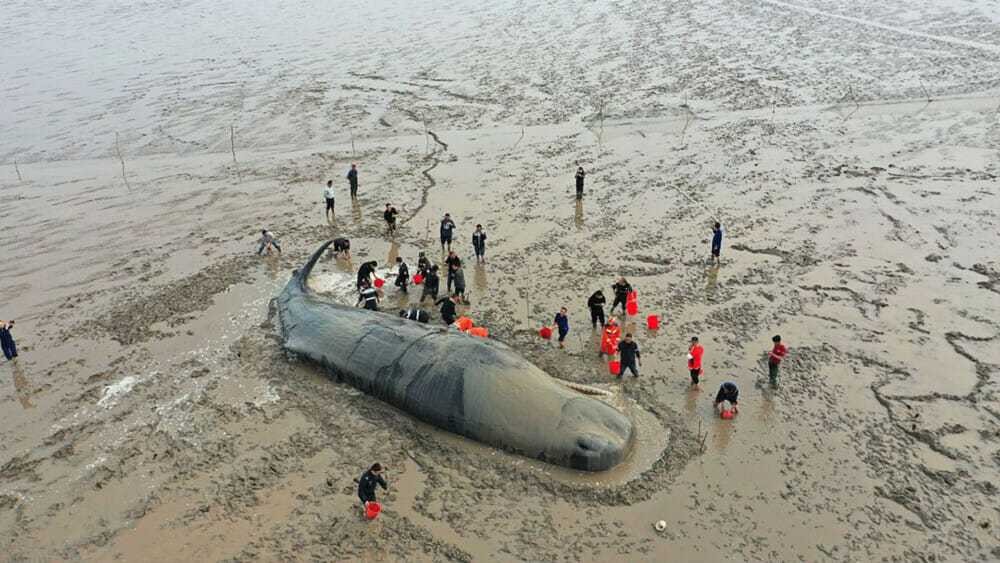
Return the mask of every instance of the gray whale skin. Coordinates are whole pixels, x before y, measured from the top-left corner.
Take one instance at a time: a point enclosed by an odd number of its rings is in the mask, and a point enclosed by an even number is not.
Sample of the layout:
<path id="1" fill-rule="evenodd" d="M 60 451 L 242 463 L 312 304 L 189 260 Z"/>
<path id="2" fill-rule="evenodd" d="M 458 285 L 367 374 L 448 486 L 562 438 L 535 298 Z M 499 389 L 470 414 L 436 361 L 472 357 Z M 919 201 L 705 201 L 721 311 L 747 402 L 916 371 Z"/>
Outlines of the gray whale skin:
<path id="1" fill-rule="evenodd" d="M 322 244 L 300 271 L 296 271 L 277 299 L 285 349 L 320 364 L 360 390 L 437 427 L 513 453 L 580 470 L 603 471 L 622 462 L 632 444 L 634 429 L 631 421 L 618 410 L 594 398 L 566 388 L 505 344 L 443 327 L 433 327 L 391 315 L 333 303 L 313 293 L 307 285 L 310 272 L 332 241 Z"/>

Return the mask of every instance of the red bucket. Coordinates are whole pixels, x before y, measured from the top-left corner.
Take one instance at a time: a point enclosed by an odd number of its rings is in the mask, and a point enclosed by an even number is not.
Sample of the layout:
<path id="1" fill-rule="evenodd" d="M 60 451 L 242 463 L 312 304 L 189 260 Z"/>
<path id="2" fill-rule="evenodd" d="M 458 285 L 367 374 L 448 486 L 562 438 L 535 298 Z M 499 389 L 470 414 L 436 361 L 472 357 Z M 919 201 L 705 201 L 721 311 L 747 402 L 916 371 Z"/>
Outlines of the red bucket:
<path id="1" fill-rule="evenodd" d="M 552 332 L 551 328 L 547 327 L 542 327 L 539 332 L 540 337 L 547 340 L 551 338 L 552 334 Z"/>
<path id="2" fill-rule="evenodd" d="M 420 274 L 415 274 L 413 277 L 413 282 L 416 286 L 417 285 L 421 284 L 424 279 L 424 277 Z"/>
<path id="3" fill-rule="evenodd" d="M 374 282 L 375 289 L 376 288 L 382 288 L 385 282 L 383 279 L 377 278 L 376 278 Z"/>
<path id="4" fill-rule="evenodd" d="M 370 520 L 374 519 L 378 516 L 381 511 L 381 507 L 380 503 L 376 502 L 367 502 L 365 506 L 366 510 L 366 518 Z"/>
<path id="5" fill-rule="evenodd" d="M 657 315 L 649 315 L 647 318 L 647 325 L 650 330 L 657 330 L 659 327 L 659 319 Z"/>
<path id="6" fill-rule="evenodd" d="M 633 316 L 638 313 L 638 306 L 636 302 L 632 301 L 633 302 L 628 302 L 626 306 L 626 310 L 628 315 Z"/>
<path id="7" fill-rule="evenodd" d="M 721 418 L 727 420 L 733 419 L 734 417 L 734 410 L 725 410 L 721 412 Z"/>
<path id="8" fill-rule="evenodd" d="M 620 362 L 616 360 L 613 360 L 608 362 L 609 372 L 613 375 L 619 375 L 620 371 Z"/>
<path id="9" fill-rule="evenodd" d="M 636 291 L 632 291 L 627 294 L 627 303 L 636 302 L 637 302 L 637 293 Z"/>

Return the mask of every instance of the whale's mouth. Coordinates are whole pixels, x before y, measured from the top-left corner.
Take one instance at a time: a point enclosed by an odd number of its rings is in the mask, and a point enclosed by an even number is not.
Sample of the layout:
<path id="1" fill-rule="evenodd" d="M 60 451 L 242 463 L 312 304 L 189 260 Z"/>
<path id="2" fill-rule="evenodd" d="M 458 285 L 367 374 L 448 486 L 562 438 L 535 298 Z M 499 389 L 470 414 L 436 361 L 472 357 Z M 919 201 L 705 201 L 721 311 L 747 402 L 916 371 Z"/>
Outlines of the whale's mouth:
<path id="1" fill-rule="evenodd" d="M 591 434 L 585 434 L 577 437 L 570 458 L 570 468 L 588 471 L 600 471 L 612 468 L 622 462 L 627 454 L 629 442 L 617 436 L 612 438 Z"/>

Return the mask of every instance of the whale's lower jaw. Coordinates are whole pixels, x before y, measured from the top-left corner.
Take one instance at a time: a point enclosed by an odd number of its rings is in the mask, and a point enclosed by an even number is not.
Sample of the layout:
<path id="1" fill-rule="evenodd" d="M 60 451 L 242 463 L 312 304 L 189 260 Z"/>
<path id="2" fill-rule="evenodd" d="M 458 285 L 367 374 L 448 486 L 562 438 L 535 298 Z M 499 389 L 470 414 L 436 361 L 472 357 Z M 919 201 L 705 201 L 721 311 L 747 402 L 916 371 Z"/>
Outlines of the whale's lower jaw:
<path id="1" fill-rule="evenodd" d="M 628 418 L 608 404 L 560 385 L 509 347 L 494 340 L 472 337 L 454 330 L 409 321 L 390 315 L 335 304 L 309 292 L 305 279 L 327 244 L 317 251 L 302 270 L 295 274 L 277 300 L 285 348 L 321 365 L 355 387 L 434 426 L 514 453 L 579 470 L 596 471 L 608 470 L 624 460 L 633 441 L 634 428 Z"/>

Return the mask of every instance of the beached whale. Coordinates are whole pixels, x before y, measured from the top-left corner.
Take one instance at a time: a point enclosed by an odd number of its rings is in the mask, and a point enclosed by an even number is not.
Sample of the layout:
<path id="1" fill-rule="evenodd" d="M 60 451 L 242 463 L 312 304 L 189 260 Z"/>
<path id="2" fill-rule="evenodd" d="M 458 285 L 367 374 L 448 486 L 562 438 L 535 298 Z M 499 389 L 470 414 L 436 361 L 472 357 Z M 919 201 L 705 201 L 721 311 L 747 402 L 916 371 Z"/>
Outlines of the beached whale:
<path id="1" fill-rule="evenodd" d="M 631 445 L 634 429 L 630 419 L 606 403 L 564 387 L 509 347 L 497 341 L 469 336 L 456 330 L 413 322 L 395 316 L 337 304 L 311 292 L 307 280 L 316 262 L 328 248 L 329 242 L 322 244 L 301 270 L 297 270 L 277 300 L 285 348 L 320 364 L 359 389 L 437 427 L 521 455 L 572 468 L 591 471 L 607 470 L 622 461 Z"/>

